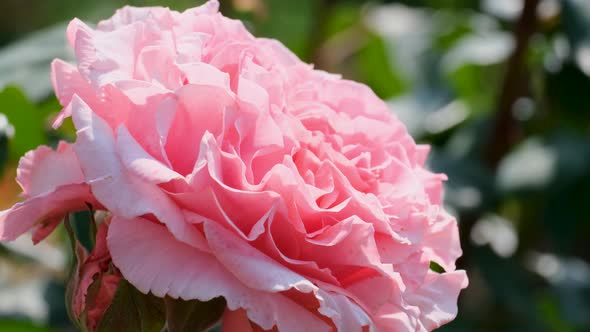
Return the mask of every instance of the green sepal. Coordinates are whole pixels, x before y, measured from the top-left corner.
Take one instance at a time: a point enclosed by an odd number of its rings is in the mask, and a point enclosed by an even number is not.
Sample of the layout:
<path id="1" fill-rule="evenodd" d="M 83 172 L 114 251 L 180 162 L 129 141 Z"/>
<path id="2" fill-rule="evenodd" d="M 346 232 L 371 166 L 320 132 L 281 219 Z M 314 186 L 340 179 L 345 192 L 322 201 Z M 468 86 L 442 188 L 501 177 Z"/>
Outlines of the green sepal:
<path id="1" fill-rule="evenodd" d="M 65 295 L 67 312 L 70 318 L 82 332 L 88 332 L 85 321 L 85 313 L 82 313 L 80 317 L 75 316 L 73 308 L 73 302 L 76 291 L 80 283 L 80 278 L 81 266 L 89 254 L 87 251 L 80 243 L 77 239 L 74 231 L 71 225 L 69 215 L 66 215 L 64 222 L 65 228 L 69 237 L 72 250 L 72 266 L 70 272 L 70 276 L 67 283 Z"/>
<path id="2" fill-rule="evenodd" d="M 98 332 L 124 331 L 129 332 L 160 332 L 164 326 L 166 317 L 163 300 L 151 294 L 144 294 L 128 283 L 125 279 L 121 279 L 111 304 L 104 314 L 96 330 Z"/>
<path id="3" fill-rule="evenodd" d="M 209 330 L 213 325 L 219 321 L 225 309 L 226 303 L 224 297 L 218 297 L 206 302 L 202 302 L 197 300 L 184 301 L 180 299 L 173 299 L 167 296 L 164 300 L 166 308 L 167 332 L 173 332 L 194 331 L 196 332 Z"/>

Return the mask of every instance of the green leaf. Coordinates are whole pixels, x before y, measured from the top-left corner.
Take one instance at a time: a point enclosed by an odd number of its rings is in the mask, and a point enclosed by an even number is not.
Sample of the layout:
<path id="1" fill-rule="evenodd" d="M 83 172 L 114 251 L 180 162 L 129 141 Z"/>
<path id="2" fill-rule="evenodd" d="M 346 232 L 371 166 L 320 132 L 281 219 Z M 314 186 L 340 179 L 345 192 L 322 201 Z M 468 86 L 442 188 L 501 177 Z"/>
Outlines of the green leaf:
<path id="1" fill-rule="evenodd" d="M 256 35 L 261 36 L 275 38 L 279 40 L 283 43 L 292 51 L 299 56 L 304 56 L 310 51 L 308 48 L 308 37 L 313 28 L 313 21 L 316 15 L 325 15 L 325 13 L 314 14 L 314 6 L 317 2 L 309 0 L 292 1 L 276 0 L 269 0 L 264 2 L 267 11 L 272 14 L 261 19 L 256 22 Z"/>
<path id="2" fill-rule="evenodd" d="M 7 320 L 2 319 L 0 322 L 0 331 L 21 332 L 50 332 L 54 331 L 54 330 L 36 325 L 31 322 L 11 319 L 5 319 Z"/>
<path id="3" fill-rule="evenodd" d="M 437 273 L 442 274 L 440 273 L 445 273 L 445 271 L 443 267 L 441 265 L 434 261 L 431 261 L 429 267 L 430 270 Z"/>
<path id="4" fill-rule="evenodd" d="M 165 320 L 164 308 L 162 299 L 150 294 L 143 294 L 125 280 L 121 279 L 118 287 L 112 302 L 98 325 L 97 332 L 123 331 L 130 332 L 160 332 L 164 326 Z"/>
<path id="5" fill-rule="evenodd" d="M 398 64 L 388 58 L 388 49 L 383 39 L 376 35 L 368 37 L 367 45 L 358 53 L 358 69 L 360 77 L 366 84 L 370 86 L 379 97 L 383 98 L 387 98 L 401 94 L 407 90 L 408 84 L 402 74 L 400 69 L 395 67 Z"/>
<path id="6" fill-rule="evenodd" d="M 169 332 L 195 331 L 206 331 L 210 328 L 220 319 L 226 305 L 225 300 L 221 297 L 215 298 L 207 302 L 202 302 L 197 300 L 185 301 L 178 299 L 167 298 L 165 298 L 167 322 L 167 327 Z"/>
<path id="7" fill-rule="evenodd" d="M 468 105 L 471 111 L 472 116 L 488 112 L 495 107 L 495 100 L 497 96 L 497 88 L 501 79 L 502 65 L 494 65 L 484 66 L 472 64 L 464 64 L 447 73 L 450 85 L 457 97 Z M 484 81 L 482 77 L 486 78 Z"/>
<path id="8" fill-rule="evenodd" d="M 46 138 L 44 134 L 45 120 L 47 113 L 39 111 L 18 88 L 12 87 L 8 87 L 0 93 L 0 112 L 3 113 L 14 128 L 14 136 L 9 143 L 9 154 L 11 160 L 16 161 L 28 151 L 46 143 Z"/>

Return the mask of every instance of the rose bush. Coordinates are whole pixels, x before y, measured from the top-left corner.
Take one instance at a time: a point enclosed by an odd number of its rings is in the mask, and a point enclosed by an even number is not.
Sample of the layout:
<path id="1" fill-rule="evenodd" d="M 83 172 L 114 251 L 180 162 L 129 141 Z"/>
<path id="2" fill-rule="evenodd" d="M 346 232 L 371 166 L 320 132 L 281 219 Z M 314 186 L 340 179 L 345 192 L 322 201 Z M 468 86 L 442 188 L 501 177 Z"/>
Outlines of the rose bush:
<path id="1" fill-rule="evenodd" d="M 123 277 L 143 293 L 151 292 L 156 296 L 207 301 L 220 296 L 225 299 L 224 330 L 243 331 L 255 329 L 287 331 L 430 331 L 455 318 L 458 292 L 468 284 L 464 271 L 455 270 L 455 260 L 461 255 L 456 220 L 442 209 L 442 175 L 430 173 L 424 166 L 429 147 L 416 144 L 399 121 L 368 87 L 312 68 L 302 62 L 277 41 L 253 37 L 241 23 L 221 16 L 216 0 L 181 13 L 162 8 L 124 8 L 94 29 L 77 20 L 71 21 L 66 34 L 78 61 L 77 66 L 56 60 L 51 68 L 56 95 L 64 107 L 53 124 L 56 128 L 71 115 L 78 134 L 74 144 L 61 143 L 55 151 L 43 146 L 23 157 L 19 165 L 17 178 L 26 199 L 0 214 L 0 240 L 12 240 L 32 228 L 34 242 L 44 239 L 68 213 L 92 207 L 109 212 L 108 254 Z M 445 268 L 442 274 L 430 270 L 431 261 Z"/>

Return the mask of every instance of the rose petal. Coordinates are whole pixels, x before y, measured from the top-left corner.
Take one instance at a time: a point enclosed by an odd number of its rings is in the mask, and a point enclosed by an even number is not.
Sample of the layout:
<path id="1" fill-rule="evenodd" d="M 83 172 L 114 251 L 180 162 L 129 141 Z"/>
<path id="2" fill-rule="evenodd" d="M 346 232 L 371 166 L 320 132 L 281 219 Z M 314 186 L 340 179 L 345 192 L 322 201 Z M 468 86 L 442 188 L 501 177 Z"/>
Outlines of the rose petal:
<path id="1" fill-rule="evenodd" d="M 268 330 L 276 325 L 281 332 L 314 331 L 330 331 L 330 327 L 314 315 L 283 295 L 264 292 L 248 288 L 222 266 L 215 257 L 178 241 L 162 226 L 141 218 L 127 220 L 116 217 L 112 220 L 107 240 L 114 264 L 120 269 L 124 277 L 142 292 L 146 293 L 151 291 L 154 295 L 161 297 L 165 295 L 186 300 L 197 299 L 201 301 L 207 301 L 222 295 L 226 300 L 229 311 L 242 308 L 246 311 L 249 319 L 263 328 Z"/>
<path id="2" fill-rule="evenodd" d="M 453 217 L 444 211 L 440 211 L 436 221 L 427 229 L 423 241 L 425 247 L 424 252 L 430 256 L 430 260 L 434 261 L 442 266 L 447 271 L 451 271 L 455 270 L 455 262 L 462 254 L 462 250 L 460 246 L 458 225 L 454 217 Z"/>
<path id="3" fill-rule="evenodd" d="M 86 209 L 86 203 L 98 205 L 90 192 L 89 188 L 84 182 L 84 178 L 77 157 L 73 151 L 72 146 L 61 141 L 56 151 L 52 150 L 48 147 L 42 146 L 26 154 L 21 158 L 17 172 L 17 180 L 23 189 L 23 193 L 27 198 L 24 202 L 18 203 L 7 210 L 0 212 L 0 240 L 13 240 L 32 228 L 36 228 L 33 238 L 35 243 L 46 237 L 56 226 L 59 221 L 68 213 Z"/>
<path id="4" fill-rule="evenodd" d="M 73 106 L 73 115 L 78 137 L 74 148 L 78 157 L 87 182 L 89 183 L 95 196 L 111 213 L 127 218 L 132 218 L 151 213 L 159 220 L 164 223 L 179 240 L 197 247 L 203 247 L 202 237 L 199 232 L 185 221 L 179 208 L 156 186 L 146 182 L 126 170 L 119 159 L 116 149 L 116 144 L 112 130 L 104 120 L 90 110 L 84 102 L 75 96 L 72 100 Z"/>
<path id="5" fill-rule="evenodd" d="M 17 171 L 17 181 L 23 190 L 24 196 L 36 196 L 54 191 L 59 186 L 71 184 L 80 184 L 84 183 L 84 176 L 81 171 L 79 163 L 71 145 L 64 142 L 60 142 L 56 152 L 47 146 L 42 146 L 34 150 L 28 152 L 20 159 Z"/>
<path id="6" fill-rule="evenodd" d="M 455 318 L 457 314 L 457 299 L 460 291 L 468 286 L 468 280 L 465 271 L 459 270 L 454 272 L 438 274 L 429 270 L 424 284 L 415 292 L 409 293 L 407 297 L 408 302 L 420 308 L 420 321 L 424 326 L 424 331 L 431 331 L 447 323 Z"/>
<path id="7" fill-rule="evenodd" d="M 184 179 L 184 177 L 154 158 L 146 152 L 129 132 L 125 126 L 120 126 L 117 132 L 116 148 L 123 164 L 127 169 L 149 183 L 156 184 L 168 182 L 175 179 Z"/>
<path id="8" fill-rule="evenodd" d="M 18 203 L 9 209 L 0 212 L 0 240 L 5 240 L 12 241 L 32 228 L 37 224 L 51 223 L 57 220 L 60 220 L 68 213 L 87 209 L 86 203 L 92 203 L 95 201 L 88 186 L 84 184 L 71 184 L 61 186 L 50 192 L 37 196 L 26 199 L 24 202 Z M 39 241 L 49 233 L 46 232 L 41 235 L 36 236 L 34 240 Z"/>
<path id="9" fill-rule="evenodd" d="M 243 283 L 250 288 L 274 293 L 288 290 L 293 288 L 301 292 L 308 293 L 318 290 L 310 281 L 279 264 L 270 258 L 251 246 L 231 232 L 213 222 L 206 222 L 204 226 L 205 234 L 213 253 L 221 263 L 227 269 Z"/>

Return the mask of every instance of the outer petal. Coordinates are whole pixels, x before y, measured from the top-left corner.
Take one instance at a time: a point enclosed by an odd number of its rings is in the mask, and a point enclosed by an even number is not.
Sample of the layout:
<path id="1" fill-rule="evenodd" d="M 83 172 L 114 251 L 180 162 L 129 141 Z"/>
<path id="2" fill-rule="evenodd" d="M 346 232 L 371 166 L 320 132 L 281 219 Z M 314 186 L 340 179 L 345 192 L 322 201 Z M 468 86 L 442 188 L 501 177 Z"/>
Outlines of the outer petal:
<path id="1" fill-rule="evenodd" d="M 17 180 L 23 189 L 23 193 L 27 199 L 7 210 L 0 212 L 0 240 L 12 240 L 34 227 L 38 225 L 34 239 L 35 243 L 49 234 L 53 229 L 58 221 L 62 219 L 65 214 L 86 208 L 86 202 L 95 204 L 95 200 L 91 194 L 89 188 L 84 182 L 84 178 L 77 158 L 70 145 L 61 141 L 56 152 L 45 145 L 29 152 L 20 160 L 17 172 Z"/>
<path id="2" fill-rule="evenodd" d="M 64 120 L 71 116 L 71 108 L 67 107 L 70 103 L 72 98 L 75 94 L 82 97 L 91 105 L 95 105 L 99 103 L 98 99 L 94 91 L 87 81 L 81 76 L 76 66 L 70 64 L 56 58 L 51 64 L 51 80 L 57 98 L 64 107 L 54 121 L 53 126 L 54 129 L 60 127 Z"/>
<path id="3" fill-rule="evenodd" d="M 371 320 L 363 310 L 349 298 L 343 295 L 323 292 L 320 291 L 320 296 L 323 297 L 321 306 L 318 310 L 324 315 L 331 318 L 338 331 L 366 331 L 367 326 L 369 331 L 374 332 L 373 322 Z"/>
<path id="4" fill-rule="evenodd" d="M 67 33 L 69 42 L 74 46 L 74 51 L 78 60 L 78 68 L 81 75 L 90 82 L 94 88 L 98 88 L 107 84 L 121 80 L 133 79 L 133 75 L 136 55 L 137 44 L 142 41 L 143 26 L 141 22 L 134 23 L 109 32 L 95 31 L 80 20 L 74 18 L 68 26 Z"/>
<path id="5" fill-rule="evenodd" d="M 417 326 L 417 322 L 415 318 L 409 315 L 398 305 L 387 304 L 381 308 L 381 312 L 377 314 L 375 318 L 375 322 L 379 331 L 413 332 L 421 331 Z"/>
<path id="6" fill-rule="evenodd" d="M 455 218 L 450 215 L 445 211 L 441 210 L 437 217 L 438 220 L 433 223 L 428 229 L 423 241 L 425 247 L 424 252 L 428 254 L 432 260 L 440 264 L 447 271 L 451 271 L 455 270 L 455 262 L 462 254 L 462 250 L 460 246 L 458 226 Z"/>
<path id="7" fill-rule="evenodd" d="M 457 299 L 460 291 L 468 286 L 468 281 L 466 273 L 462 270 L 458 270 L 450 273 L 439 274 L 429 271 L 425 281 L 419 290 L 411 293 L 407 297 L 409 303 L 420 308 L 420 321 L 424 326 L 427 331 L 431 331 L 449 322 L 455 318 L 457 314 Z"/>
<path id="8" fill-rule="evenodd" d="M 94 196 L 113 214 L 127 218 L 132 218 L 151 213 L 159 220 L 167 225 L 170 230 L 179 240 L 201 248 L 203 242 L 198 230 L 186 223 L 180 210 L 158 187 L 144 181 L 126 170 L 117 156 L 114 135 L 110 127 L 105 121 L 90 110 L 84 102 L 75 96 L 72 101 L 73 116 L 75 125 L 78 130 L 78 139 L 74 148 L 78 157 L 87 182 L 91 185 Z"/>
<path id="9" fill-rule="evenodd" d="M 94 200 L 88 186 L 84 184 L 71 184 L 58 187 L 55 190 L 39 196 L 33 197 L 15 205 L 7 210 L 0 212 L 0 240 L 7 240 L 12 241 L 32 228 L 37 224 L 47 225 L 43 227 L 52 227 L 53 223 L 62 219 L 67 213 L 82 210 L 86 208 L 86 202 L 92 203 Z M 34 237 L 36 243 L 49 233 L 40 230 L 43 235 Z"/>
<path id="10" fill-rule="evenodd" d="M 330 327 L 317 317 L 282 294 L 262 292 L 247 287 L 226 270 L 211 254 L 205 253 L 178 241 L 162 226 L 141 218 L 127 220 L 115 217 L 109 229 L 108 243 L 114 264 L 120 269 L 124 277 L 145 294 L 150 291 L 157 296 L 162 297 L 168 295 L 175 298 L 180 297 L 187 300 L 194 299 L 206 301 L 222 295 L 226 300 L 229 310 L 245 309 L 250 320 L 267 330 L 276 325 L 281 332 L 314 331 L 330 331 Z"/>
<path id="11" fill-rule="evenodd" d="M 167 10 L 160 7 L 139 7 L 125 6 L 117 11 L 111 18 L 102 21 L 98 23 L 97 28 L 103 31 L 111 31 L 120 28 L 138 21 L 143 21 L 149 18 L 167 15 Z"/>
<path id="12" fill-rule="evenodd" d="M 70 184 L 79 184 L 84 183 L 84 178 L 77 158 L 72 148 L 72 146 L 64 142 L 60 142 L 57 152 L 46 146 L 42 146 L 34 150 L 28 152 L 20 159 L 17 171 L 17 181 L 21 186 L 24 195 L 29 197 L 44 194 L 53 191 L 60 186 Z"/>

